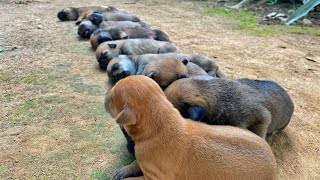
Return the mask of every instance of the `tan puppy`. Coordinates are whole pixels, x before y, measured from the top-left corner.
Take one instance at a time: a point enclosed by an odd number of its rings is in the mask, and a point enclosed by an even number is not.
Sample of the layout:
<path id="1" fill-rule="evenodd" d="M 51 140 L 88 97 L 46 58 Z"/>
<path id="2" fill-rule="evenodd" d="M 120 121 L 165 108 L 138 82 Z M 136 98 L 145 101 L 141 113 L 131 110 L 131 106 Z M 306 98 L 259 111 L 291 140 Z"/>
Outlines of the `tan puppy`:
<path id="1" fill-rule="evenodd" d="M 131 76 L 121 80 L 106 94 L 105 107 L 112 117 L 116 117 L 116 122 L 122 125 L 135 142 L 135 153 L 137 161 L 142 169 L 143 175 L 134 179 L 174 180 L 187 179 L 193 180 L 204 179 L 212 180 L 217 179 L 234 179 L 271 180 L 276 178 L 276 161 L 269 146 L 265 140 L 248 131 L 239 128 L 228 126 L 211 126 L 185 119 L 180 114 L 167 99 L 158 84 L 146 76 Z"/>
<path id="2" fill-rule="evenodd" d="M 111 28 L 104 30 L 100 29 L 96 31 L 91 35 L 90 40 L 93 49 L 96 49 L 98 45 L 106 41 L 120 40 L 123 39 L 153 39 L 159 41 L 166 41 L 170 42 L 168 35 L 163 32 L 163 31 L 154 29 L 156 30 L 147 29 L 143 27 L 135 26 L 137 27 L 133 27 L 121 28 L 123 27 L 117 28 L 118 27 Z"/>
<path id="3" fill-rule="evenodd" d="M 110 6 L 89 6 L 85 7 L 81 7 L 77 8 L 75 7 L 71 7 L 64 9 L 59 12 L 58 11 L 57 17 L 62 21 L 75 21 L 76 19 L 76 24 L 80 24 L 88 15 L 94 12 L 100 13 L 103 12 L 108 12 L 119 11 L 115 8 Z"/>
<path id="4" fill-rule="evenodd" d="M 105 42 L 99 45 L 96 51 L 96 58 L 99 63 L 101 69 L 106 69 L 108 64 L 110 60 L 121 55 L 131 55 L 152 54 L 161 54 L 173 52 L 178 52 L 179 50 L 172 44 L 168 42 L 162 41 L 158 41 L 150 39 L 127 39 L 125 40 L 121 40 Z"/>

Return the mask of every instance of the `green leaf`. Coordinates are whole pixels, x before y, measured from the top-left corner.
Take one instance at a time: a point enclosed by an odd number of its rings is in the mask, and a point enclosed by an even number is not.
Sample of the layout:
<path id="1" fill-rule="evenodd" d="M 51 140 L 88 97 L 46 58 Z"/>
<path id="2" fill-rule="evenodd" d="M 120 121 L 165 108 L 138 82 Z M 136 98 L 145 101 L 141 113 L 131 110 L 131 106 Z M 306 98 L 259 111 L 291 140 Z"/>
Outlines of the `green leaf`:
<path id="1" fill-rule="evenodd" d="M 289 25 L 298 19 L 305 15 L 312 9 L 319 4 L 320 4 L 320 0 L 311 0 L 309 1 L 305 4 L 299 8 L 288 17 L 288 19 L 287 19 L 285 24 L 288 25 Z"/>

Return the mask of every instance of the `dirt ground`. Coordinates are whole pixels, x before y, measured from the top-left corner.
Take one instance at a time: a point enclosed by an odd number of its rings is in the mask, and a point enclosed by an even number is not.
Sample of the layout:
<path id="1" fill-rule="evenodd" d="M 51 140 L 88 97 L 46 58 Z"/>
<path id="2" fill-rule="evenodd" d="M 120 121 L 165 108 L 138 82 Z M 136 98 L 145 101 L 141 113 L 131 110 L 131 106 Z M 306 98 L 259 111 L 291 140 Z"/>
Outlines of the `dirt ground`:
<path id="1" fill-rule="evenodd" d="M 142 20 L 151 24 L 153 28 L 161 29 L 169 35 L 173 43 L 179 47 L 183 53 L 202 54 L 212 57 L 217 57 L 219 65 L 229 78 L 234 79 L 243 77 L 274 80 L 286 89 L 295 103 L 295 111 L 291 122 L 284 132 L 276 136 L 271 144 L 277 159 L 279 179 L 320 179 L 320 123 L 319 119 L 320 105 L 320 37 L 303 34 L 281 34 L 265 37 L 260 37 L 233 29 L 231 20 L 217 16 L 209 16 L 198 12 L 195 1 L 180 1 L 150 0 L 140 1 L 110 0 L 103 4 L 97 0 L 79 0 L 75 2 L 60 0 L 19 1 L 0 0 L 0 87 L 1 91 L 0 102 L 0 179 L 110 179 L 117 168 L 127 164 L 132 160 L 125 147 L 125 140 L 115 122 L 105 113 L 103 105 L 104 94 L 108 88 L 106 73 L 98 69 L 96 59 L 88 41 L 78 38 L 74 22 L 59 22 L 56 16 L 57 12 L 66 6 L 111 5 L 139 16 Z"/>

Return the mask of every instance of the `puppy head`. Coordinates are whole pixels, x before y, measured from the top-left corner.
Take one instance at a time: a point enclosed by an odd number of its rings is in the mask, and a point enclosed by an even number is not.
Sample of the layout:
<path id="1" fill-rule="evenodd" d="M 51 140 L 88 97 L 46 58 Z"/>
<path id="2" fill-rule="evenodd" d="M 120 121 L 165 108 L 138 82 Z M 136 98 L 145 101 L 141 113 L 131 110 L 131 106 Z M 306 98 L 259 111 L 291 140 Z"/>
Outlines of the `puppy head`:
<path id="1" fill-rule="evenodd" d="M 141 119 L 142 115 L 148 114 L 148 109 L 153 102 L 157 102 L 166 101 L 164 94 L 160 87 L 152 80 L 148 77 L 139 75 L 131 76 L 126 78 L 119 81 L 112 89 L 107 92 L 105 100 L 105 108 L 108 113 L 114 118 L 116 117 L 116 122 L 125 126 L 138 124 Z"/>
<path id="2" fill-rule="evenodd" d="M 164 92 L 167 98 L 173 105 L 176 109 L 178 109 L 181 114 L 184 118 L 188 118 L 196 120 L 200 120 L 206 116 L 208 111 L 208 106 L 205 99 L 201 93 L 200 94 L 199 88 L 206 88 L 204 87 L 198 87 L 198 86 L 193 79 L 194 78 L 187 78 L 183 79 L 180 79 L 174 82 L 169 86 L 166 88 Z M 205 78 L 204 81 L 206 80 Z"/>
<path id="3" fill-rule="evenodd" d="M 96 51 L 96 58 L 99 63 L 100 68 L 104 70 L 106 70 L 107 67 L 110 60 L 114 58 L 119 56 L 120 54 L 120 48 L 118 43 L 114 43 L 116 42 L 115 41 L 109 42 L 105 42 L 99 45 Z"/>
<path id="4" fill-rule="evenodd" d="M 93 49 L 96 49 L 99 45 L 100 44 L 106 41 L 113 41 L 113 37 L 108 32 L 104 31 L 100 28 L 95 31 L 94 31 L 90 37 L 90 42 Z"/>
<path id="5" fill-rule="evenodd" d="M 188 77 L 188 71 L 186 66 L 189 62 L 186 60 L 181 61 L 177 59 L 170 58 L 160 61 L 156 61 L 152 62 L 145 67 L 143 74 L 153 79 L 163 88 L 165 88 L 178 79 L 184 78 Z"/>
<path id="6" fill-rule="evenodd" d="M 83 38 L 89 38 L 94 31 L 98 29 L 98 26 L 94 25 L 91 21 L 85 20 L 87 21 L 83 21 L 79 26 L 78 29 L 78 35 Z"/>
<path id="7" fill-rule="evenodd" d="M 103 14 L 97 12 L 93 12 L 95 13 L 92 13 L 88 15 L 87 15 L 86 19 L 91 21 L 93 24 L 98 25 L 104 21 L 105 20 L 106 22 L 106 19 L 104 19 Z"/>
<path id="8" fill-rule="evenodd" d="M 57 17 L 62 21 L 72 21 L 77 20 L 78 17 L 77 8 L 70 7 L 65 9 L 64 9 L 59 12 L 58 11 Z"/>
<path id="9" fill-rule="evenodd" d="M 120 80 L 132 75 L 136 74 L 136 70 L 134 65 L 132 61 L 125 55 L 120 55 L 119 57 L 115 58 L 112 59 L 109 63 L 107 67 L 107 71 L 109 79 L 109 81 L 113 84 L 115 84 Z"/>

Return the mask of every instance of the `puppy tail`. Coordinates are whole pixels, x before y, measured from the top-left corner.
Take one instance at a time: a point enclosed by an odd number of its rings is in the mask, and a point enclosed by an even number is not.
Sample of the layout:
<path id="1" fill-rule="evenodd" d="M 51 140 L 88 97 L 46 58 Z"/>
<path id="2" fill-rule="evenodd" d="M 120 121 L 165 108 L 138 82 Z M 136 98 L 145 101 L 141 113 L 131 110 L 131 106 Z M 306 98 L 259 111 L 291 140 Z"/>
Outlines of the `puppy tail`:
<path id="1" fill-rule="evenodd" d="M 170 42 L 169 37 L 168 35 L 163 32 L 164 31 L 159 30 L 155 29 L 157 30 L 153 30 L 155 34 L 155 40 L 162 41 L 166 41 Z"/>

